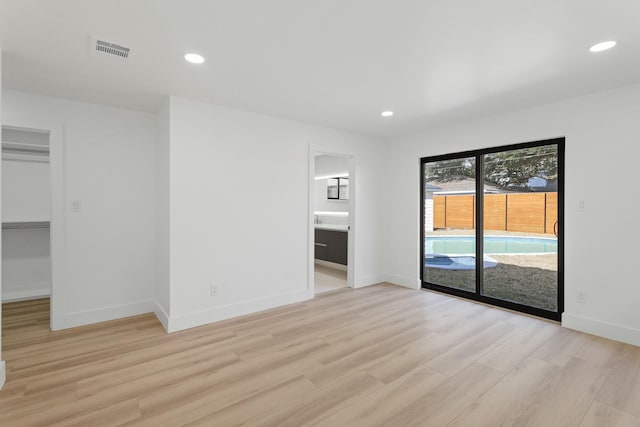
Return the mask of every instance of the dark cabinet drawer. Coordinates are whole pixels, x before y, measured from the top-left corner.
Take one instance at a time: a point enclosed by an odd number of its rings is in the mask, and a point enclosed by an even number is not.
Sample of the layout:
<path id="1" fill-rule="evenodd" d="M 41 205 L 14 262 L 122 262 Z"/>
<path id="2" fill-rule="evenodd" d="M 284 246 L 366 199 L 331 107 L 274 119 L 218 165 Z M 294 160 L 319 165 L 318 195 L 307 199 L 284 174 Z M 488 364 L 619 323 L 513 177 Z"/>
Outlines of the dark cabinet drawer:
<path id="1" fill-rule="evenodd" d="M 347 232 L 315 229 L 315 258 L 344 265 L 347 265 L 347 256 L 348 234 Z"/>
<path id="2" fill-rule="evenodd" d="M 323 260 L 327 260 L 327 244 L 325 243 L 321 243 L 315 242 L 315 258 L 318 259 Z"/>

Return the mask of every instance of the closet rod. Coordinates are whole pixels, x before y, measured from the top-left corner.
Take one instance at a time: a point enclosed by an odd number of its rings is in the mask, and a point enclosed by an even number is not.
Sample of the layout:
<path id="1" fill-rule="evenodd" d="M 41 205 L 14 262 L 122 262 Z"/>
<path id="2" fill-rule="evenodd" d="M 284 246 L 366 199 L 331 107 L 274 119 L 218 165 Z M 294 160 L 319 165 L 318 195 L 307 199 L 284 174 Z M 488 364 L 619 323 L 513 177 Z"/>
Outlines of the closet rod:
<path id="1" fill-rule="evenodd" d="M 34 222 L 2 222 L 2 229 L 32 229 L 49 228 L 51 223 L 42 221 L 40 222 L 32 221 Z"/>
<path id="2" fill-rule="evenodd" d="M 50 150 L 48 145 L 35 144 L 23 143 L 7 141 L 2 141 L 2 146 L 3 150 L 19 151 L 23 152 L 44 153 L 49 153 Z"/>

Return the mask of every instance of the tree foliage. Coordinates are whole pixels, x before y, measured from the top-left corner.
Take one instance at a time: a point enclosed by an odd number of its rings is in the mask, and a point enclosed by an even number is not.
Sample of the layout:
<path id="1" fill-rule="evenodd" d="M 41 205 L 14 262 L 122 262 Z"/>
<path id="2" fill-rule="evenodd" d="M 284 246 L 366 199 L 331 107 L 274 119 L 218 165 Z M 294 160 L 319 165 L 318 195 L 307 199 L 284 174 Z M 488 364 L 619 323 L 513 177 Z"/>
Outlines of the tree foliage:
<path id="1" fill-rule="evenodd" d="M 531 178 L 541 178 L 549 182 L 556 182 L 558 172 L 557 145 L 542 146 L 485 154 L 484 159 L 484 172 L 485 182 L 490 183 L 502 188 L 523 191 L 531 190 L 528 184 Z M 475 157 L 465 158 L 431 162 L 426 165 L 425 174 L 425 182 L 448 182 L 466 179 L 475 179 L 476 167 Z"/>

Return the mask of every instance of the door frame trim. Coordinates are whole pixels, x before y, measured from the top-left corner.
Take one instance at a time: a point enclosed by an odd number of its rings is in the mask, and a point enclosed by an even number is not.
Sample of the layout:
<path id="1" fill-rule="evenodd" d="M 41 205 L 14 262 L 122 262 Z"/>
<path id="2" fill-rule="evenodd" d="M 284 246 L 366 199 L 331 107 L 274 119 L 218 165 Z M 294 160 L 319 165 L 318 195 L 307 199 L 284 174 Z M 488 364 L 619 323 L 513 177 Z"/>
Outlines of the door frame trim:
<path id="1" fill-rule="evenodd" d="M 307 289 L 315 296 L 315 280 L 314 276 L 315 268 L 314 244 L 315 238 L 315 225 L 314 221 L 315 201 L 315 157 L 319 155 L 328 155 L 346 158 L 349 163 L 349 187 L 348 212 L 349 212 L 347 246 L 347 283 L 349 288 L 355 288 L 357 282 L 355 265 L 357 257 L 355 233 L 356 233 L 356 214 L 355 210 L 357 193 L 357 177 L 356 173 L 357 157 L 354 152 L 336 147 L 326 146 L 310 142 L 308 156 L 308 212 L 307 216 L 308 232 L 308 282 Z"/>
<path id="2" fill-rule="evenodd" d="M 50 329 L 54 331 L 64 328 L 64 310 L 67 256 L 66 249 L 66 225 L 65 208 L 66 204 L 65 181 L 65 151 L 63 129 L 63 125 L 58 123 L 34 121 L 14 121 L 8 120 L 1 127 L 13 129 L 49 133 L 49 152 L 50 204 L 51 208 L 50 217 L 50 261 L 51 275 L 50 298 Z"/>

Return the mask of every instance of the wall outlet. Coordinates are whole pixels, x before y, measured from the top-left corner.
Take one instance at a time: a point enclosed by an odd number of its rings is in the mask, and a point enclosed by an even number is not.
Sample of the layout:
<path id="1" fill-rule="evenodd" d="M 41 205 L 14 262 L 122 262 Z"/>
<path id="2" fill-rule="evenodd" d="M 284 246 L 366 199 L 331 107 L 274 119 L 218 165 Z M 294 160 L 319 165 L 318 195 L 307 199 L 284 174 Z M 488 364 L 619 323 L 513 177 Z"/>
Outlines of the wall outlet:
<path id="1" fill-rule="evenodd" d="M 217 296 L 218 294 L 218 286 L 213 284 L 211 285 L 210 286 L 210 296 Z"/>
<path id="2" fill-rule="evenodd" d="M 577 302 L 579 303 L 586 304 L 588 295 L 587 292 L 582 291 L 577 293 Z"/>

